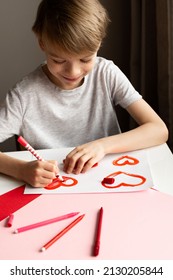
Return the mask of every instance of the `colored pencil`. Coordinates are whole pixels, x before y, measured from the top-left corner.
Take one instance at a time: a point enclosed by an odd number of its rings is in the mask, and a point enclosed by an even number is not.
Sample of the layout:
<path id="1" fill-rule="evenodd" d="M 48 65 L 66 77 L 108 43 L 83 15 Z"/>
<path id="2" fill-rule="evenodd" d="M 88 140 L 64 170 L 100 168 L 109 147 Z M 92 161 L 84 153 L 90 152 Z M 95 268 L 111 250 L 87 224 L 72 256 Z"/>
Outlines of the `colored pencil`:
<path id="1" fill-rule="evenodd" d="M 97 229 L 96 234 L 96 238 L 94 246 L 94 256 L 97 256 L 99 253 L 100 247 L 100 243 L 101 231 L 102 227 L 103 211 L 103 207 L 101 207 L 99 212 L 98 221 Z"/>
<path id="2" fill-rule="evenodd" d="M 76 212 L 67 214 L 61 216 L 46 220 L 32 224 L 22 227 L 19 228 L 14 231 L 14 233 L 19 233 L 30 230 L 36 228 L 47 225 L 53 223 L 66 219 L 70 218 L 78 214 L 79 214 L 79 212 Z"/>
<path id="3" fill-rule="evenodd" d="M 17 140 L 20 144 L 24 147 L 40 161 L 44 161 L 44 160 L 35 150 L 22 136 L 19 136 Z M 57 178 L 58 176 L 61 181 L 64 181 L 62 177 L 62 175 L 61 177 L 58 173 L 56 176 Z"/>
<path id="4" fill-rule="evenodd" d="M 52 245 L 61 237 L 67 232 L 80 221 L 82 220 L 82 218 L 86 215 L 84 214 L 82 215 L 77 218 L 71 223 L 56 235 L 41 248 L 41 251 L 44 252 L 46 250 Z"/>

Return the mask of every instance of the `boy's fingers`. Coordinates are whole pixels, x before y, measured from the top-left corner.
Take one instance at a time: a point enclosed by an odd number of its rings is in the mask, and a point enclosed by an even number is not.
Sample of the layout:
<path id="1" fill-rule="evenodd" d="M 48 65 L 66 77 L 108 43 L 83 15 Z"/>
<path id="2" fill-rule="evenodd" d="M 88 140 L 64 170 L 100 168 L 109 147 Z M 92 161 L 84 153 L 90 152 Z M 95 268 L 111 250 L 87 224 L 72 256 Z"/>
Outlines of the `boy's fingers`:
<path id="1" fill-rule="evenodd" d="M 52 172 L 57 173 L 59 171 L 58 166 L 58 165 L 57 161 L 53 160 L 50 160 L 46 162 L 50 164 L 46 164 L 45 167 L 46 170 Z"/>

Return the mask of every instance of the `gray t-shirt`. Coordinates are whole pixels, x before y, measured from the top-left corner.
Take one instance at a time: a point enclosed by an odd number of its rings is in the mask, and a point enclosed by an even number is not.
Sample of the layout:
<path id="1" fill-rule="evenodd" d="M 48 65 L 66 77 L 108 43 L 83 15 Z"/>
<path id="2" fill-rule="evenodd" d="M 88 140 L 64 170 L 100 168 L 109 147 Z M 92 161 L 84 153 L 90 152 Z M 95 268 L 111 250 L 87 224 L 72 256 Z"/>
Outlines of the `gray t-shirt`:
<path id="1" fill-rule="evenodd" d="M 109 136 L 120 133 L 119 125 L 116 113 L 116 105 L 118 104 L 124 108 L 136 101 L 142 98 L 131 84 L 127 78 L 113 62 L 97 56 L 95 65 L 93 69 L 85 78 L 83 84 L 79 87 L 72 90 L 64 90 L 59 88 L 48 79 L 40 66 L 34 71 L 25 77 L 19 82 L 7 93 L 5 101 L 0 105 L 0 143 L 14 135 L 21 135 L 36 149 L 68 147 L 73 147 L 100 138 Z"/>

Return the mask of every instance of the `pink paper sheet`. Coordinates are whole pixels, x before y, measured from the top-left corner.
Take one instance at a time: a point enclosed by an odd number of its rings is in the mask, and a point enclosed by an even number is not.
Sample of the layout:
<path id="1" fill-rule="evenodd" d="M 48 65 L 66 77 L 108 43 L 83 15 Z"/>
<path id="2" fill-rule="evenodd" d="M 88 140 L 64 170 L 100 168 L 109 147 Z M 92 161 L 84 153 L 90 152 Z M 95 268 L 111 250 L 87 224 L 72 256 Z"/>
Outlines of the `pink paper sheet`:
<path id="1" fill-rule="evenodd" d="M 153 259 L 157 260 L 162 259 L 173 259 L 173 220 L 172 216 L 173 210 L 173 197 L 150 189 L 145 191 L 130 193 L 120 193 L 104 194 L 42 195 L 16 212 L 12 228 L 7 228 L 5 220 L 0 223 L 1 236 L 0 237 L 0 259 L 7 260 L 27 260 L 42 260 L 72 260 L 103 259 L 108 260 Z M 40 248 L 71 221 L 70 219 L 18 234 L 13 233 L 14 229 L 25 225 L 68 213 L 74 211 L 78 211 L 82 214 L 86 214 L 82 221 L 69 231 L 45 252 L 39 252 Z M 102 228 L 100 252 L 98 257 L 92 257 L 93 245 L 98 211 L 102 205 L 104 212 Z"/>

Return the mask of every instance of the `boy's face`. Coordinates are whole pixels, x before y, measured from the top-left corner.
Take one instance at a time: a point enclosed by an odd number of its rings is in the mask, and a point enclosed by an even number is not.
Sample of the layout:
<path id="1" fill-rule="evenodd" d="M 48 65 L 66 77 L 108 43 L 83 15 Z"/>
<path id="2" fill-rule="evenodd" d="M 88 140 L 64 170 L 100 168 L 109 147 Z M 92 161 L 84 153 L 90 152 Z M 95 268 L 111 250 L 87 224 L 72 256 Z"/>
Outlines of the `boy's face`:
<path id="1" fill-rule="evenodd" d="M 79 87 L 83 82 L 83 78 L 93 69 L 97 52 L 93 53 L 87 51 L 83 53 L 79 54 L 70 54 L 57 47 L 55 47 L 50 44 L 45 44 L 42 42 L 40 42 L 41 49 L 45 52 L 46 57 L 47 61 L 46 69 L 46 73 L 51 81 L 59 87 L 66 90 L 70 90 Z"/>

